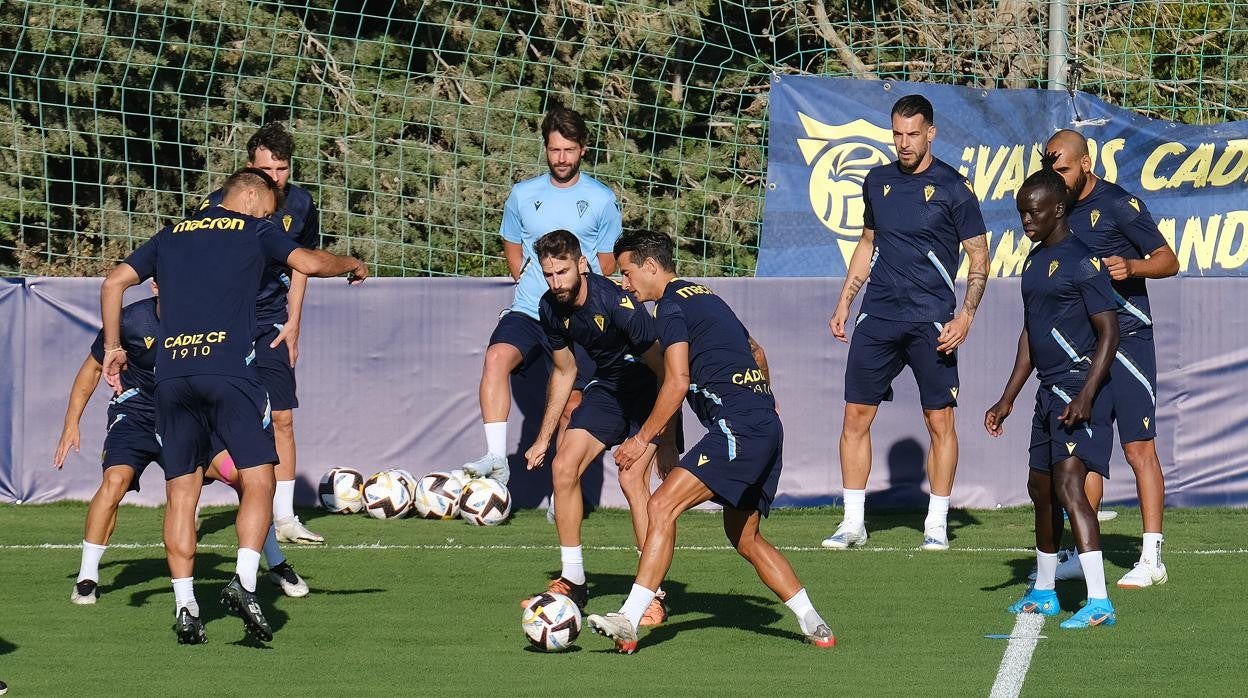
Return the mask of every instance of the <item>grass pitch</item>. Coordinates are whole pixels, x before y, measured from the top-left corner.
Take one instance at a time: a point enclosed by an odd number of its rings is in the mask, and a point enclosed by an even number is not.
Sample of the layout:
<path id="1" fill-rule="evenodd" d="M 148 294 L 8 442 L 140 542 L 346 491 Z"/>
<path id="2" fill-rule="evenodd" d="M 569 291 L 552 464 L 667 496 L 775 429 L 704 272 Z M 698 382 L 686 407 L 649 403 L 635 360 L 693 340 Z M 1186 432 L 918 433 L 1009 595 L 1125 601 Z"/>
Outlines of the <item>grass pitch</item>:
<path id="1" fill-rule="evenodd" d="M 76 575 L 85 504 L 0 506 L 0 675 L 14 695 L 475 695 L 987 695 L 1007 644 L 983 635 L 1011 632 L 1015 620 L 1003 609 L 1020 595 L 1033 562 L 1030 509 L 951 512 L 952 549 L 946 553 L 919 552 L 923 512 L 869 512 L 867 548 L 836 553 L 818 548 L 841 516 L 835 509 L 781 510 L 764 523 L 764 533 L 786 553 L 839 640 L 833 651 L 802 645 L 794 618 L 724 541 L 719 514 L 692 512 L 680 521 L 675 560 L 666 587 L 672 613 L 666 625 L 642 634 L 638 655 L 616 656 L 609 641 L 584 630 L 573 652 L 555 655 L 530 650 L 520 628 L 520 599 L 541 590 L 559 568 L 556 535 L 541 511 L 522 511 L 506 526 L 481 530 L 458 521 L 380 520 L 303 510 L 303 519 L 330 542 L 321 548 L 287 547 L 289 558 L 313 589 L 305 599 L 287 599 L 262 577 L 259 592 L 277 636 L 264 646 L 245 638 L 241 621 L 225 614 L 216 597 L 234 570 L 233 508 L 206 508 L 195 585 L 210 644 L 179 647 L 172 632 L 173 598 L 159 540 L 162 510 L 124 507 L 101 569 L 101 598 L 95 606 L 74 606 L 67 600 Z M 1056 624 L 1078 608 L 1083 582 L 1058 583 L 1064 614 L 1045 623 L 1023 690 L 1023 695 L 1242 695 L 1248 676 L 1248 638 L 1237 602 L 1248 566 L 1248 518 L 1242 510 L 1168 510 L 1165 556 L 1170 583 L 1131 593 L 1111 586 L 1138 556 L 1139 512 L 1129 508 L 1102 527 L 1111 597 L 1119 610 L 1117 627 L 1064 632 Z M 615 611 L 629 590 L 637 561 L 626 512 L 599 510 L 586 519 L 584 533 L 592 612 Z"/>

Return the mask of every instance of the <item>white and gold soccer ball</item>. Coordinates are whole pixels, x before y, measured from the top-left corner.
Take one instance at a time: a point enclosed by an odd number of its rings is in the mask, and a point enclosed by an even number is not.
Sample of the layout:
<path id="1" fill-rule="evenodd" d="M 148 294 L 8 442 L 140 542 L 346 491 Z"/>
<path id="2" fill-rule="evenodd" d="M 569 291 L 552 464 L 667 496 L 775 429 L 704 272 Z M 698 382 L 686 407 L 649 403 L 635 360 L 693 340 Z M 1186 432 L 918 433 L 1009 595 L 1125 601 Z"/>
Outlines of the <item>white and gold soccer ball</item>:
<path id="1" fill-rule="evenodd" d="M 475 478 L 465 484 L 460 500 L 460 516 L 471 524 L 483 526 L 491 526 L 501 524 L 508 518 L 511 508 L 511 498 L 508 489 L 501 483 L 496 480 L 487 478 Z"/>
<path id="2" fill-rule="evenodd" d="M 577 638 L 582 626 L 582 618 L 578 607 L 568 596 L 550 592 L 545 592 L 534 597 L 527 603 L 522 616 L 522 626 L 527 639 L 534 646 L 546 652 L 557 652 L 569 649 Z"/>
<path id="3" fill-rule="evenodd" d="M 412 503 L 412 490 L 401 474 L 390 471 L 384 471 L 373 475 L 364 482 L 363 493 L 364 509 L 369 516 L 379 519 L 390 519 L 401 518 L 409 513 Z"/>
<path id="4" fill-rule="evenodd" d="M 332 468 L 323 475 L 318 486 L 318 494 L 320 502 L 325 509 L 335 514 L 352 514 L 361 512 L 364 506 L 362 489 L 364 484 L 364 477 L 359 471 L 349 468 Z"/>
<path id="5" fill-rule="evenodd" d="M 416 487 L 414 499 L 414 504 L 417 515 L 427 519 L 454 519 L 459 513 L 459 501 L 463 492 L 463 482 L 448 472 L 432 472 L 421 478 Z"/>

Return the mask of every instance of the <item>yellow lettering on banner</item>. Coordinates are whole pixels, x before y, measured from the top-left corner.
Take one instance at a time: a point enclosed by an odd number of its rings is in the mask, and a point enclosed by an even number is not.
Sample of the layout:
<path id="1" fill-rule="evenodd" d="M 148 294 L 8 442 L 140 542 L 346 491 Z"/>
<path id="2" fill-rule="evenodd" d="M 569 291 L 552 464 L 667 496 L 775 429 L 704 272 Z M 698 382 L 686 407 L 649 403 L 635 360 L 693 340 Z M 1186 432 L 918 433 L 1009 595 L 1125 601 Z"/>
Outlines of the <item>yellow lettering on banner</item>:
<path id="1" fill-rule="evenodd" d="M 1024 235 L 1016 235 L 1015 230 L 1006 230 L 1001 236 L 999 244 L 997 245 L 990 263 L 990 275 L 997 278 L 1017 276 L 1022 273 L 1024 264 L 1034 244 Z"/>
<path id="2" fill-rule="evenodd" d="M 1148 155 L 1140 172 L 1140 181 L 1143 188 L 1148 191 L 1158 191 L 1170 185 L 1168 179 L 1163 175 L 1159 176 L 1156 171 L 1163 159 L 1171 156 L 1182 155 L 1187 149 L 1180 143 L 1163 143 L 1156 148 Z"/>
<path id="3" fill-rule="evenodd" d="M 1203 225 L 1201 219 L 1197 217 L 1189 217 L 1185 223 L 1179 249 L 1177 253 L 1180 260 L 1181 269 L 1186 269 L 1188 260 L 1194 256 L 1196 267 L 1202 270 L 1208 269 L 1212 266 L 1218 229 L 1222 218 L 1221 214 L 1215 214 L 1209 218 L 1208 225 Z"/>
<path id="4" fill-rule="evenodd" d="M 1206 186 L 1208 182 L 1208 175 L 1213 163 L 1214 143 L 1201 143 L 1196 148 L 1183 162 L 1170 179 L 1168 187 L 1176 188 L 1186 183 L 1190 184 L 1194 188 L 1201 188 Z"/>
<path id="5" fill-rule="evenodd" d="M 1115 138 L 1098 147 L 1098 143 L 1093 140 L 1089 140 L 1089 148 L 1093 169 L 1095 170 L 1099 161 L 1103 174 L 1103 178 L 1111 182 L 1116 182 L 1118 171 L 1116 155 L 1125 148 L 1125 138 Z"/>
<path id="6" fill-rule="evenodd" d="M 1210 170 L 1208 179 L 1211 186 L 1219 187 L 1235 183 L 1243 178 L 1248 170 L 1248 139 L 1233 139 L 1227 141 L 1226 148 Z"/>
<path id="7" fill-rule="evenodd" d="M 1248 262 L 1248 211 L 1230 211 L 1226 215 L 1218 236 L 1217 253 L 1216 260 L 1218 265 L 1225 269 L 1236 269 Z M 1238 244 L 1232 252 L 1232 244 Z"/>
<path id="8" fill-rule="evenodd" d="M 993 190 L 992 199 L 997 200 L 1003 199 L 1006 195 L 1015 193 L 1026 178 L 1027 172 L 1024 163 L 1024 146 L 1017 145 L 1010 148 L 1006 160 L 1005 165 L 998 178 L 996 186 Z"/>

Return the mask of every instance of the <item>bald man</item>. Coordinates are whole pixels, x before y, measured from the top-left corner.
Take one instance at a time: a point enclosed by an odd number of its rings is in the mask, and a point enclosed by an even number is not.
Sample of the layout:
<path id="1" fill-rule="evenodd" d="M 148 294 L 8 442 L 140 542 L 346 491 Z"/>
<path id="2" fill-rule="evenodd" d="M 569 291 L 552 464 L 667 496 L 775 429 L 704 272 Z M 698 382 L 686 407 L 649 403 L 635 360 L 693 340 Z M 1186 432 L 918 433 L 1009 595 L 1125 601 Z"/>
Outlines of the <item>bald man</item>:
<path id="1" fill-rule="evenodd" d="M 1143 541 L 1140 559 L 1117 583 L 1120 588 L 1140 588 L 1166 583 L 1167 573 L 1161 555 L 1165 482 L 1156 449 L 1156 364 L 1152 319 L 1145 279 L 1172 277 L 1179 271 L 1178 259 L 1140 198 L 1092 173 L 1087 139 L 1078 132 L 1063 129 L 1050 137 L 1045 150 L 1058 156 L 1054 168 L 1063 178 L 1073 201 L 1068 218 L 1072 231 L 1101 258 L 1110 275 L 1116 299 L 1120 341 L 1111 372 L 1114 416 L 1123 452 L 1136 477 L 1137 491 L 1143 522 Z M 1086 481 L 1086 492 L 1093 506 L 1098 507 L 1103 495 L 1103 479 L 1092 473 Z M 1070 555 L 1058 571 L 1058 579 L 1081 577 L 1078 556 Z"/>

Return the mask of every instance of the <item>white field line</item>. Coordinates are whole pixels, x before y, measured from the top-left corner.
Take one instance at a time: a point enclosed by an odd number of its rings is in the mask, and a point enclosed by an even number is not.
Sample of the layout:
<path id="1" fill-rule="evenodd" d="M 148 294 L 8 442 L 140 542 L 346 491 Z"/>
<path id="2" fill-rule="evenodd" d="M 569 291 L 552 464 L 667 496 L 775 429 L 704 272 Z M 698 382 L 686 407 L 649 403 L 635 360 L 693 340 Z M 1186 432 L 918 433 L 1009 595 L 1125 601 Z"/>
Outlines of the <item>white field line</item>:
<path id="1" fill-rule="evenodd" d="M 403 544 L 367 543 L 344 545 L 297 546 L 299 552 L 321 550 L 440 550 L 507 551 L 550 550 L 557 549 L 556 545 L 481 544 L 460 544 L 452 538 L 443 543 L 419 544 Z M 835 556 L 874 553 L 921 553 L 918 547 L 877 547 L 857 548 L 847 551 L 830 551 L 818 546 L 777 546 L 782 552 L 817 553 Z M 1034 548 L 981 547 L 977 548 L 953 548 L 943 553 L 924 553 L 925 555 L 1026 553 L 1034 554 Z M 0 551 L 41 550 L 79 550 L 82 543 L 39 543 L 35 544 L 0 544 Z M 1248 548 L 1178 550 L 1166 547 L 1165 555 L 1248 555 Z M 146 543 L 109 543 L 110 549 L 145 549 L 164 548 L 161 542 Z M 676 551 L 704 552 L 733 550 L 729 545 L 703 546 L 687 546 L 676 546 Z M 586 545 L 584 549 L 594 551 L 635 551 L 634 546 L 598 546 Z M 198 549 L 236 549 L 236 544 L 199 543 Z M 1137 554 L 1137 549 L 1104 551 L 1113 554 Z"/>
<path id="2" fill-rule="evenodd" d="M 1016 618 L 1016 622 L 990 693 L 991 698 L 1017 698 L 1020 694 L 1031 662 L 1032 656 L 1038 642 L 1038 636 L 1045 622 L 1045 615 L 1033 613 L 1019 613 Z"/>

